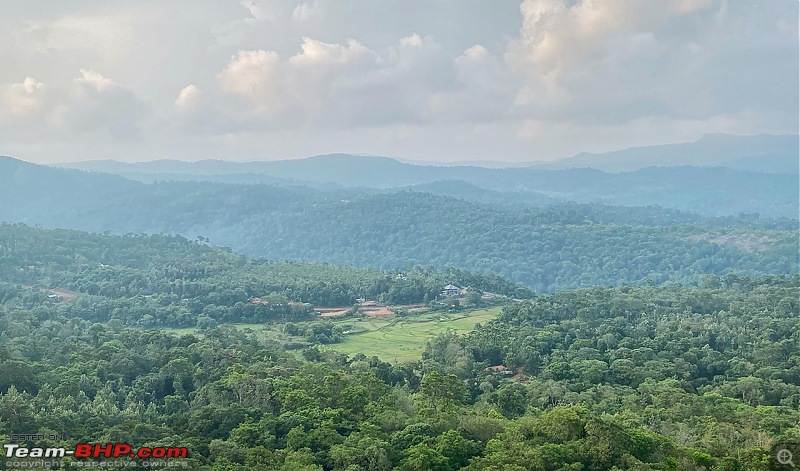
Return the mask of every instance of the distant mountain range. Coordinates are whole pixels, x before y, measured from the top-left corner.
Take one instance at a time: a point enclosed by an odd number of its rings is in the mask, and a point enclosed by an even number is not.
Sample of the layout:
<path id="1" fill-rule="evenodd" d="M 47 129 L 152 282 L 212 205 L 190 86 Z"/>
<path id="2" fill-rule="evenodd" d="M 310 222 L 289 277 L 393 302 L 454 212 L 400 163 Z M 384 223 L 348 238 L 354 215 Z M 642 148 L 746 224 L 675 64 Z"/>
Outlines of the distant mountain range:
<path id="1" fill-rule="evenodd" d="M 628 171 L 653 166 L 682 166 L 686 165 L 704 167 L 723 166 L 737 170 L 798 175 L 800 171 L 800 159 L 798 155 L 800 147 L 800 141 L 797 135 L 765 135 L 747 136 L 725 135 L 707 135 L 694 142 L 630 148 L 622 150 L 598 154 L 582 153 L 573 157 L 541 166 L 549 168 L 587 167 L 608 171 Z"/>
<path id="2" fill-rule="evenodd" d="M 652 168 L 616 174 L 590 169 L 549 170 L 535 169 L 495 170 L 466 167 L 454 170 L 484 186 L 459 180 L 443 180 L 397 188 L 339 188 L 336 184 L 314 188 L 297 185 L 239 184 L 198 181 L 145 183 L 110 174 L 41 166 L 9 158 L 0 158 L 0 221 L 101 232 L 179 234 L 191 239 L 200 236 L 249 256 L 281 260 L 310 260 L 378 268 L 401 268 L 411 265 L 464 268 L 480 274 L 497 274 L 543 292 L 599 284 L 694 281 L 703 273 L 783 274 L 796 272 L 797 221 L 736 214 L 746 212 L 797 217 L 797 177 L 744 172 L 721 168 Z M 312 178 L 322 179 L 321 169 L 354 160 L 343 156 L 318 158 L 303 162 Z M 736 216 L 709 218 L 672 209 L 640 206 L 643 201 L 676 207 L 697 207 L 707 213 Z M 384 158 L 371 163 L 390 166 L 401 172 L 419 172 L 430 167 L 407 165 Z M 641 207 L 627 207 L 561 202 L 567 200 L 625 201 Z"/>
<path id="3" fill-rule="evenodd" d="M 800 141 L 797 135 L 760 135 L 756 136 L 708 135 L 694 142 L 640 147 L 604 153 L 582 153 L 566 159 L 544 163 L 475 162 L 471 163 L 429 163 L 396 160 L 388 157 L 341 154 L 328 154 L 293 160 L 238 162 L 218 160 L 204 160 L 193 162 L 173 160 L 159 160 L 135 163 L 126 163 L 112 160 L 86 161 L 58 164 L 63 167 L 113 173 L 142 181 L 169 180 L 210 180 L 237 183 L 255 183 L 304 184 L 321 183 L 382 188 L 404 186 L 449 179 L 465 180 L 472 183 L 477 169 L 492 170 L 499 174 L 516 172 L 522 169 L 552 169 L 591 168 L 610 172 L 631 171 L 651 167 L 675 167 L 679 166 L 712 167 L 720 166 L 749 172 L 800 175 Z"/>
<path id="4" fill-rule="evenodd" d="M 126 163 L 110 160 L 69 163 L 61 166 L 91 171 L 112 173 L 145 183 L 172 181 L 203 181 L 238 184 L 267 184 L 285 187 L 302 186 L 323 190 L 353 188 L 381 190 L 403 188 L 474 201 L 538 206 L 560 201 L 630 206 L 657 205 L 710 216 L 722 216 L 741 212 L 795 218 L 798 214 L 798 136 L 707 136 L 693 143 L 636 148 L 603 154 L 581 154 L 557 163 L 515 168 L 489 168 L 474 166 L 442 166 L 405 163 L 386 157 L 331 154 L 295 160 L 244 162 L 209 160 L 193 162 L 164 160 L 136 163 Z"/>

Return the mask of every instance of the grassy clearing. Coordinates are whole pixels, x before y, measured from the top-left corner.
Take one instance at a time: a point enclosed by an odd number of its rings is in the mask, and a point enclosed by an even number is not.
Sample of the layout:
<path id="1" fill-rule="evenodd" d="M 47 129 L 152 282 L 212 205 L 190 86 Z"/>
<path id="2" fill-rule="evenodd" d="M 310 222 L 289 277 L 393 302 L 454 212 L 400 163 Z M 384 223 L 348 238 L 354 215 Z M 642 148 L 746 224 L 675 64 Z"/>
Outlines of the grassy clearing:
<path id="1" fill-rule="evenodd" d="M 462 334 L 474 329 L 476 324 L 485 324 L 499 315 L 502 307 L 493 308 L 459 313 L 429 313 L 418 316 L 390 319 L 352 320 L 335 321 L 345 329 L 354 332 L 345 336 L 343 343 L 329 345 L 326 347 L 350 355 L 362 353 L 369 357 L 374 355 L 385 361 L 400 362 L 418 360 L 429 338 L 433 337 L 450 329 Z"/>
<path id="2" fill-rule="evenodd" d="M 476 324 L 484 324 L 494 319 L 501 313 L 502 307 L 491 308 L 457 313 L 434 312 L 400 318 L 382 319 L 340 319 L 330 321 L 342 327 L 346 334 L 342 343 L 323 346 L 350 355 L 362 353 L 369 357 L 374 355 L 385 361 L 394 362 L 414 361 L 420 358 L 428 339 L 448 330 L 453 330 L 459 333 L 466 333 L 474 329 Z M 231 325 L 239 329 L 252 329 L 260 338 L 277 341 L 289 341 L 293 339 L 282 332 L 283 324 L 252 324 L 236 323 Z M 184 334 L 198 334 L 197 328 L 162 328 L 161 330 L 179 335 Z"/>

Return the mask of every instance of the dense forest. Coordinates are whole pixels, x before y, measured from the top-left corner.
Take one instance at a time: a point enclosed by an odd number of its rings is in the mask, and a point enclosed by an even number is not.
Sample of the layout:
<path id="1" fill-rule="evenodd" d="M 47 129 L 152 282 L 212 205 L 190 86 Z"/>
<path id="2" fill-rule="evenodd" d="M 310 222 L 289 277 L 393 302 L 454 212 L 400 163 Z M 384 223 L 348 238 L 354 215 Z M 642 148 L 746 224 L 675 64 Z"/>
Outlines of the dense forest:
<path id="1" fill-rule="evenodd" d="M 572 210 L 568 207 L 538 211 L 506 211 L 422 193 L 401 193 L 389 195 L 377 195 L 352 201 L 328 201 L 282 217 L 278 225 L 270 218 L 253 218 L 252 231 L 239 233 L 240 241 L 236 248 L 246 254 L 328 261 L 334 263 L 388 267 L 411 263 L 461 267 L 480 273 L 495 273 L 528 286 L 541 293 L 583 286 L 605 285 L 622 282 L 637 283 L 687 282 L 696 280 L 704 272 L 722 275 L 732 272 L 749 275 L 790 273 L 796 270 L 797 239 L 794 232 L 745 228 L 704 228 L 700 225 L 647 226 L 592 221 L 603 218 L 601 210 L 588 217 L 588 211 Z M 610 210 L 609 219 L 620 217 Z"/>
<path id="2" fill-rule="evenodd" d="M 29 288 L 66 290 L 78 294 L 73 302 L 55 304 L 51 307 L 70 317 L 78 317 L 97 322 L 113 320 L 132 325 L 155 326 L 195 326 L 199 318 L 209 318 L 219 322 L 260 322 L 309 318 L 313 306 L 352 306 L 358 298 L 379 300 L 391 304 L 425 303 L 435 299 L 447 283 L 516 298 L 532 297 L 529 289 L 496 276 L 475 275 L 460 269 L 437 271 L 427 267 L 408 267 L 403 270 L 386 271 L 332 265 L 318 262 L 272 262 L 249 259 L 226 250 L 210 246 L 200 240 L 190 241 L 178 236 L 113 236 L 65 230 L 42 230 L 19 225 L 0 225 L 0 295 L 12 299 L 44 299 L 49 295 Z M 263 297 L 265 302 L 254 304 L 250 300 Z"/>
<path id="3" fill-rule="evenodd" d="M 435 195 L 438 184 L 427 185 L 420 191 L 388 191 L 347 189 L 323 191 L 309 188 L 191 182 L 140 183 L 112 175 L 94 174 L 0 161 L 7 169 L 5 186 L 0 186 L 0 197 L 9 203 L 0 208 L 0 220 L 119 234 L 160 233 L 178 234 L 193 240 L 198 236 L 252 257 L 276 260 L 308 260 L 381 269 L 402 269 L 410 265 L 430 265 L 439 270 L 456 268 L 481 274 L 501 276 L 540 292 L 622 283 L 647 284 L 697 281 L 702 274 L 757 276 L 797 272 L 797 220 L 768 218 L 753 214 L 709 218 L 658 207 L 627 208 L 592 204 L 566 203 L 539 207 L 534 199 L 515 201 L 512 193 L 497 194 L 446 182 L 441 184 L 441 195 Z M 780 203 L 796 206 L 796 191 Z"/>
<path id="4" fill-rule="evenodd" d="M 797 319 L 799 278 L 778 277 L 762 279 L 706 277 L 702 287 L 590 289 L 550 295 L 508 306 L 501 317 L 464 338 L 447 334 L 431 340 L 421 362 L 391 364 L 361 355 L 350 357 L 312 347 L 295 357 L 245 331 L 226 326 L 209 329 L 202 335 L 177 335 L 127 328 L 116 322 L 96 323 L 53 308 L 43 300 L 4 297 L 0 317 L 0 440 L 24 430 L 63 434 L 64 439 L 38 444 L 70 447 L 79 442 L 123 442 L 141 446 L 189 447 L 189 469 L 222 470 L 610 470 L 784 470 L 774 457 L 778 448 L 796 449 L 800 443 L 800 324 Z M 519 374 L 511 378 L 484 369 L 498 362 Z"/>
<path id="5" fill-rule="evenodd" d="M 0 1 L 0 454 L 0 471 L 114 469 L 236 471 L 800 471 L 800 0 L 425 0 Z"/>
<path id="6" fill-rule="evenodd" d="M 397 189 L 342 188 L 187 181 L 144 183 L 113 176 L 0 162 L 1 219 L 15 222 L 0 224 L 0 442 L 20 433 L 62 434 L 36 444 L 71 447 L 80 441 L 189 448 L 188 468 L 209 471 L 623 470 L 760 471 L 788 469 L 776 460 L 779 448 L 800 452 L 800 291 L 797 220 L 726 211 L 714 218 L 655 206 L 625 207 L 554 201 L 554 195 L 512 187 L 502 191 L 457 181 L 434 182 Z M 500 316 L 464 335 L 449 330 L 429 339 L 419 361 L 387 363 L 385 358 L 338 354 L 330 344 L 358 334 L 315 316 L 315 305 L 356 311 L 359 298 L 397 305 L 418 304 L 444 310 L 454 306 L 439 296 L 447 283 L 470 288 L 466 293 L 479 303 L 483 291 L 505 305 Z M 233 324 L 265 325 L 297 341 L 292 344 Z M 781 204 L 796 206 L 796 194 Z"/>

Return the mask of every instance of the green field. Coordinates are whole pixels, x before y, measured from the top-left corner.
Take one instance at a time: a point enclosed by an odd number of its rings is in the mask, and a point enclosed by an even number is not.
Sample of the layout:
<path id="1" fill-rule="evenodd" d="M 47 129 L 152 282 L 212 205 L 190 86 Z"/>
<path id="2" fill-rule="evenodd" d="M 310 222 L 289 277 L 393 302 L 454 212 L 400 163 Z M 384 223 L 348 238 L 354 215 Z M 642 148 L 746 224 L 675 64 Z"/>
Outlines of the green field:
<path id="1" fill-rule="evenodd" d="M 485 324 L 498 316 L 503 308 L 499 307 L 456 313 L 435 312 L 406 317 L 386 319 L 344 319 L 331 321 L 342 327 L 346 334 L 342 343 L 327 345 L 323 348 L 329 348 L 352 356 L 358 353 L 362 353 L 369 357 L 376 356 L 384 361 L 393 362 L 411 361 L 420 359 L 428 339 L 448 330 L 452 330 L 461 333 L 466 333 L 474 329 L 476 324 Z M 302 340 L 282 334 L 282 324 L 269 325 L 236 323 L 232 325 L 240 329 L 252 329 L 260 338 L 277 341 Z M 177 334 L 198 334 L 197 328 L 162 328 L 161 330 Z"/>
<path id="2" fill-rule="evenodd" d="M 362 353 L 369 357 L 374 355 L 386 362 L 400 362 L 418 360 L 429 338 L 433 337 L 450 329 L 462 334 L 473 330 L 476 324 L 485 324 L 499 315 L 502 310 L 501 306 L 492 308 L 459 313 L 429 313 L 417 316 L 389 319 L 342 320 L 335 322 L 353 333 L 345 335 L 345 342 L 326 346 L 337 351 L 351 355 Z"/>

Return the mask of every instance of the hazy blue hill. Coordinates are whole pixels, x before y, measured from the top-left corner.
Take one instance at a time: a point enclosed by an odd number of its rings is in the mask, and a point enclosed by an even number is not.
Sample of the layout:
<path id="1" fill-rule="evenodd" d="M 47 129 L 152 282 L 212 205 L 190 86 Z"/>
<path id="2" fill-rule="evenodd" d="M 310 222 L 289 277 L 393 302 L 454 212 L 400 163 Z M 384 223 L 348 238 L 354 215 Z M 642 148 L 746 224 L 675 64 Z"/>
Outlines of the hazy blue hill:
<path id="1" fill-rule="evenodd" d="M 184 233 L 190 228 L 233 224 L 252 213 L 259 213 L 269 208 L 280 207 L 289 210 L 295 205 L 305 204 L 309 190 L 298 191 L 287 188 L 265 185 L 239 185 L 199 182 L 170 182 L 147 184 L 112 174 L 46 167 L 9 158 L 0 158 L 0 220 L 95 231 L 130 232 L 167 232 Z"/>
<path id="2" fill-rule="evenodd" d="M 194 162 L 167 159 L 130 163 L 107 159 L 105 160 L 97 160 L 78 162 L 70 162 L 56 165 L 60 167 L 75 168 L 83 170 L 100 172 L 115 173 L 137 172 L 146 173 L 176 173 L 195 174 L 200 167 L 196 166 Z M 214 162 L 210 160 L 205 162 Z"/>
<path id="3" fill-rule="evenodd" d="M 726 162 L 725 166 L 733 169 L 756 172 L 775 173 L 795 175 L 800 174 L 800 158 L 796 155 L 772 155 L 745 157 Z"/>
<path id="4" fill-rule="evenodd" d="M 707 135 L 693 142 L 630 148 L 606 153 L 581 153 L 573 157 L 548 164 L 542 167 L 556 168 L 589 167 L 609 171 L 629 171 L 651 166 L 681 166 L 688 165 L 704 167 L 715 166 L 728 166 L 736 169 L 769 173 L 785 173 L 798 174 L 798 151 L 800 147 L 800 141 L 798 135 L 765 135 L 747 136 L 725 135 Z"/>
<path id="5" fill-rule="evenodd" d="M 793 175 L 763 174 L 734 170 L 723 167 L 702 168 L 688 167 L 650 167 L 630 172 L 603 174 L 600 179 L 586 185 L 563 183 L 570 195 L 570 199 L 581 202 L 595 201 L 610 205 L 640 206 L 659 205 L 707 215 L 721 216 L 729 214 L 757 212 L 763 214 L 796 218 L 798 213 L 798 177 Z"/>
<path id="6" fill-rule="evenodd" d="M 215 160 L 188 162 L 168 160 L 134 163 L 110 161 L 93 161 L 59 164 L 64 167 L 129 175 L 153 174 L 166 181 L 172 175 L 196 175 L 201 179 L 210 176 L 257 174 L 288 181 L 326 183 L 355 187 L 389 188 L 409 186 L 447 180 L 461 180 L 484 188 L 508 190 L 507 184 L 513 185 L 512 190 L 525 190 L 527 185 L 540 181 L 549 182 L 567 173 L 568 178 L 578 183 L 591 181 L 599 172 L 584 169 L 556 170 L 522 169 L 493 169 L 471 166 L 441 166 L 408 164 L 386 157 L 339 154 L 327 154 L 300 159 L 256 162 L 230 162 Z"/>
<path id="7" fill-rule="evenodd" d="M 470 201 L 494 204 L 530 206 L 543 206 L 549 204 L 557 204 L 559 200 L 534 191 L 521 191 L 505 192 L 484 188 L 459 180 L 442 180 L 438 181 L 409 186 L 402 189 L 427 193 Z"/>
<path id="8" fill-rule="evenodd" d="M 794 175 L 768 174 L 738 171 L 722 167 L 704 168 L 688 167 L 651 167 L 630 172 L 610 173 L 588 168 L 555 170 L 515 169 L 491 170 L 492 174 L 478 175 L 464 175 L 462 179 L 474 185 L 505 192 L 533 191 L 557 199 L 589 203 L 601 203 L 609 205 L 642 206 L 656 205 L 693 212 L 708 216 L 721 216 L 743 212 L 795 218 L 798 213 L 798 178 Z"/>
<path id="9" fill-rule="evenodd" d="M 744 240 L 763 241 L 759 249 L 747 251 L 725 243 L 707 243 L 718 231 L 701 225 L 650 227 L 628 224 L 597 223 L 568 207 L 556 207 L 551 210 L 510 212 L 497 209 L 487 211 L 486 206 L 418 192 L 373 195 L 353 201 L 332 201 L 307 208 L 301 213 L 283 215 L 278 224 L 269 218 L 255 218 L 248 222 L 249 231 L 240 231 L 240 250 L 247 254 L 326 261 L 335 263 L 386 268 L 411 264 L 464 267 L 479 273 L 495 273 L 542 291 L 610 283 L 619 280 L 635 283 L 672 281 L 689 282 L 702 272 L 724 273 L 729 271 L 772 270 L 789 273 L 795 272 L 796 237 L 793 232 L 722 230 L 721 234 L 739 234 Z"/>
<path id="10" fill-rule="evenodd" d="M 56 167 L 115 174 L 129 179 L 147 183 L 151 183 L 163 181 L 207 181 L 223 183 L 248 184 L 301 185 L 317 185 L 313 182 L 289 178 L 283 178 L 271 176 L 258 170 L 258 165 L 249 165 L 242 163 L 217 160 L 207 160 L 195 162 L 172 160 L 158 160 L 154 161 L 130 163 L 111 160 L 100 160 L 57 164 Z M 259 161 L 252 164 L 261 164 Z"/>
<path id="11" fill-rule="evenodd" d="M 304 159 L 264 162 L 265 173 L 278 177 L 300 179 L 317 182 L 333 182 L 348 186 L 357 186 L 383 188 L 415 183 L 421 179 L 428 168 L 417 166 L 411 166 L 386 157 L 357 156 L 345 154 L 327 154 Z"/>
<path id="12" fill-rule="evenodd" d="M 147 182 L 156 181 L 189 180 L 240 183 L 267 183 L 283 185 L 304 185 L 322 189 L 334 189 L 343 187 L 384 189 L 425 185 L 435 193 L 478 201 L 513 200 L 544 202 L 549 198 L 555 200 L 600 203 L 615 205 L 640 206 L 656 205 L 712 216 L 755 212 L 772 216 L 796 217 L 798 210 L 798 180 L 796 175 L 735 171 L 729 168 L 671 167 L 646 168 L 630 172 L 611 173 L 589 168 L 550 169 L 532 168 L 493 169 L 465 166 L 442 167 L 405 164 L 389 158 L 333 154 L 297 160 L 240 163 L 217 161 L 186 162 L 162 161 L 133 164 L 115 164 L 110 162 L 70 164 L 89 169 L 102 169 Z M 482 193 L 473 188 L 457 189 L 453 183 L 442 185 L 440 181 L 460 181 L 479 188 L 508 194 Z"/>
<path id="13" fill-rule="evenodd" d="M 444 182 L 445 192 L 476 196 L 461 199 L 418 191 L 353 189 L 322 191 L 309 188 L 198 182 L 165 182 L 146 184 L 107 174 L 50 168 L 6 159 L 1 162 L 0 220 L 112 233 L 173 233 L 192 239 L 201 235 L 246 255 L 281 260 L 312 260 L 374 268 L 401 268 L 411 264 L 468 269 L 476 273 L 500 275 L 543 292 L 597 284 L 681 282 L 695 281 L 703 273 L 783 274 L 797 271 L 796 221 L 763 220 L 756 217 L 707 218 L 662 208 L 627 208 L 573 203 L 528 207 L 487 201 L 498 193 L 455 182 Z M 647 169 L 629 174 L 607 174 L 594 170 L 548 172 L 560 177 L 563 192 L 573 191 L 599 177 L 625 180 L 635 174 L 653 188 L 662 174 L 686 180 L 685 169 L 676 168 L 665 174 L 663 169 Z M 723 170 L 742 180 L 740 193 L 752 194 L 750 178 L 778 177 Z M 719 192 L 716 186 L 699 177 L 687 183 Z M 720 169 L 695 169 L 715 175 Z M 567 186 L 569 174 L 577 179 Z M 542 179 L 539 184 L 558 185 Z M 773 196 L 783 190 L 774 187 Z"/>
<path id="14" fill-rule="evenodd" d="M 209 182 L 239 184 L 264 184 L 280 186 L 305 186 L 322 188 L 335 187 L 340 187 L 340 185 L 326 183 L 324 184 L 313 182 L 279 178 L 257 173 L 215 174 L 160 173 L 134 172 L 113 172 L 119 175 L 129 179 L 145 183 L 168 182 Z"/>
<path id="15" fill-rule="evenodd" d="M 432 167 L 404 164 L 396 160 L 385 157 L 373 157 L 344 154 L 328 154 L 301 159 L 289 160 L 247 162 L 235 162 L 216 160 L 205 160 L 194 162 L 163 160 L 135 163 L 129 163 L 105 160 L 59 164 L 65 167 L 114 173 L 140 179 L 149 174 L 156 176 L 147 180 L 184 180 L 195 175 L 197 180 L 207 180 L 211 177 L 218 182 L 221 177 L 235 176 L 240 180 L 246 180 L 245 174 L 271 177 L 275 183 L 325 183 L 357 187 L 370 187 L 381 188 L 410 185 L 436 178 L 430 176 Z"/>
<path id="16" fill-rule="evenodd" d="M 37 224 L 79 220 L 94 208 L 101 207 L 108 202 L 114 201 L 124 195 L 136 195 L 145 189 L 145 185 L 115 175 L 92 173 L 75 170 L 59 169 L 42 166 L 6 157 L 0 157 L 0 219 Z"/>

